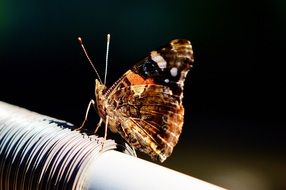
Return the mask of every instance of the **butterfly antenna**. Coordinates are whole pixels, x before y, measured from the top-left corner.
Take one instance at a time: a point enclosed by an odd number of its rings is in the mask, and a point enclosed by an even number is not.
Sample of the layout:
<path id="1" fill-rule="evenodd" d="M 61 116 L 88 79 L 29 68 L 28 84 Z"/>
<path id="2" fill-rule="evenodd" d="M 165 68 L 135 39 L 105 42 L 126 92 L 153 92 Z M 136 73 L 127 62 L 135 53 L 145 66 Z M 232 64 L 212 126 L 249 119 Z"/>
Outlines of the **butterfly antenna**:
<path id="1" fill-rule="evenodd" d="M 110 34 L 107 34 L 107 40 L 106 53 L 105 68 L 104 83 L 105 85 L 106 83 L 107 76 L 108 66 L 108 59 L 109 53 L 110 39 Z"/>
<path id="2" fill-rule="evenodd" d="M 96 74 L 101 84 L 102 84 L 102 81 L 99 74 L 96 69 L 87 52 L 84 45 L 82 40 L 81 37 L 78 37 L 78 40 L 83 50 L 83 51 L 89 62 Z"/>

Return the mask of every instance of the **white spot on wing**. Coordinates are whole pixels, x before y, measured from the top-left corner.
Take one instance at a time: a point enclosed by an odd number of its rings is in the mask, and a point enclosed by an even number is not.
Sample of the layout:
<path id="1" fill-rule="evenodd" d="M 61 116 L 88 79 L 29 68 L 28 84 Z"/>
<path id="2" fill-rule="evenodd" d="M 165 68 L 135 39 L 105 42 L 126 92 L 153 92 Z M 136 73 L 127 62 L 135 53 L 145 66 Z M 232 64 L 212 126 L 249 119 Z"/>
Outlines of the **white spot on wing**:
<path id="1" fill-rule="evenodd" d="M 178 74 L 178 69 L 176 67 L 172 67 L 174 68 L 171 68 L 170 72 L 171 76 L 176 77 Z"/>
<path id="2" fill-rule="evenodd" d="M 158 67 L 162 70 L 163 70 L 167 67 L 167 63 L 161 55 L 156 51 L 152 51 L 151 54 L 151 59 L 155 62 L 157 63 Z"/>

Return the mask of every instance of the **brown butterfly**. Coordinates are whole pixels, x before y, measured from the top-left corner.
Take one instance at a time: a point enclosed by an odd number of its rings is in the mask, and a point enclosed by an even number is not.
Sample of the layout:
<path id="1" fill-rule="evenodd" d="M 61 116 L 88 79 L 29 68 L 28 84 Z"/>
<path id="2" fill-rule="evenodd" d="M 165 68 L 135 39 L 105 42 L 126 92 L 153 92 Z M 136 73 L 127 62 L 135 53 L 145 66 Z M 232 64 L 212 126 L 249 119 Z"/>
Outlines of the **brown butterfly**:
<path id="1" fill-rule="evenodd" d="M 151 156 L 152 159 L 162 162 L 172 153 L 174 147 L 177 143 L 182 130 L 184 119 L 184 108 L 182 104 L 184 82 L 187 74 L 191 67 L 194 61 L 192 47 L 190 41 L 182 39 L 175 39 L 161 49 L 152 51 L 147 57 L 136 64 L 114 83 L 109 89 L 100 81 L 96 79 L 95 92 L 96 101 L 91 100 L 89 106 L 96 103 L 96 109 L 100 117 L 99 126 L 104 122 L 112 132 L 117 132 L 133 147 Z M 87 54 L 81 41 L 84 52 Z"/>

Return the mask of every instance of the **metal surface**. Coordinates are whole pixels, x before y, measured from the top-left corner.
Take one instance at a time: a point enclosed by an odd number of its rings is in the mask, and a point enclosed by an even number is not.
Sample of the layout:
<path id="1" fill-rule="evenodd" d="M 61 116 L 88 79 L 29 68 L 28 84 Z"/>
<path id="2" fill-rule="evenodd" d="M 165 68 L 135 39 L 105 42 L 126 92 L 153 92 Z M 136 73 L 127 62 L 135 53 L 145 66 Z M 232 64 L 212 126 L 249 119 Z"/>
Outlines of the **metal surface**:
<path id="1" fill-rule="evenodd" d="M 70 129 L 73 125 L 64 121 L 59 120 L 1 102 L 0 104 L 0 189 L 6 190 L 17 189 L 81 189 L 85 180 L 86 175 L 83 174 L 89 166 L 89 162 L 97 157 L 106 151 L 116 149 L 118 145 L 112 140 L 106 140 L 103 144 L 103 139 L 96 136 L 89 136 Z"/>

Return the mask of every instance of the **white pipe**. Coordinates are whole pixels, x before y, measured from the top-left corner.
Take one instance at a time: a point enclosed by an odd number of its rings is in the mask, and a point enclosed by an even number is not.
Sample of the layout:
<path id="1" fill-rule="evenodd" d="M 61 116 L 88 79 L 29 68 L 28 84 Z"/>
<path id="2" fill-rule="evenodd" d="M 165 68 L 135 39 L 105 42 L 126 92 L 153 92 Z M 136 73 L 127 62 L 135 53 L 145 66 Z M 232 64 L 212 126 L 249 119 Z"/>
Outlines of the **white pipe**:
<path id="1" fill-rule="evenodd" d="M 102 139 L 95 136 L 88 136 L 63 127 L 72 127 L 72 124 L 20 108 L 0 101 L 0 190 L 13 189 L 83 189 L 91 190 L 98 189 L 177 189 L 204 190 L 219 190 L 224 189 L 214 185 L 163 167 L 114 150 L 117 144 L 111 140 L 104 141 L 104 149 L 101 151 Z M 132 154 L 131 150 L 126 152 Z"/>
<path id="2" fill-rule="evenodd" d="M 222 190 L 222 188 L 175 171 L 150 162 L 137 158 L 115 151 L 108 151 L 102 155 L 90 165 L 90 167 L 86 174 L 86 175 L 90 176 L 87 179 L 86 185 L 84 189 L 91 190 L 107 189 L 118 190 L 142 190 L 151 190 L 155 189 L 158 190 L 162 189 L 166 190 L 170 189 L 179 190 Z"/>

